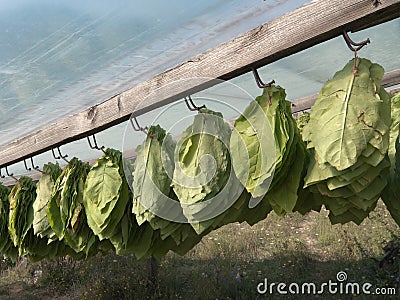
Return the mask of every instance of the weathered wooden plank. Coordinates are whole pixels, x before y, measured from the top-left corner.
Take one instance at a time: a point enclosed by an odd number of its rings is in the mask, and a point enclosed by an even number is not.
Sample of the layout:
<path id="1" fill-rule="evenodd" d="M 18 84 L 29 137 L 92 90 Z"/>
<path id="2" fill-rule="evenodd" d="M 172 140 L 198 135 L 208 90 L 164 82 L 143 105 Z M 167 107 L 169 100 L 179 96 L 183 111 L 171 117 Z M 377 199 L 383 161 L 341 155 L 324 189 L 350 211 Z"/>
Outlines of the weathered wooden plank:
<path id="1" fill-rule="evenodd" d="M 218 82 L 209 78 L 217 78 L 226 80 L 248 72 L 252 66 L 259 67 L 295 53 L 332 38 L 341 34 L 344 29 L 350 31 L 384 22 L 400 16 L 400 0 L 382 0 L 378 7 L 374 7 L 371 0 L 319 0 L 310 3 L 285 15 L 260 26 L 217 47 L 203 53 L 132 88 L 101 103 L 6 145 L 0 147 L 0 168 L 49 150 L 54 147 L 80 139 L 88 135 L 98 132 L 127 120 L 133 111 L 137 116 L 153 109 L 180 99 L 184 96 L 214 85 Z M 162 93 L 148 101 L 148 94 L 156 93 L 158 88 L 167 86 Z M 179 81 L 187 78 L 204 78 L 190 81 Z"/>
<path id="2" fill-rule="evenodd" d="M 293 100 L 292 107 L 292 112 L 294 113 L 301 112 L 301 111 L 309 109 L 315 102 L 318 94 L 312 94 L 314 95 L 307 96 L 294 101 Z M 386 88 L 394 86 L 400 84 L 400 69 L 395 69 L 397 70 L 390 71 L 385 73 L 383 77 L 381 82 L 382 86 Z M 388 92 L 390 93 L 394 93 L 398 91 L 398 89 L 394 89 L 390 91 Z"/>
<path id="3" fill-rule="evenodd" d="M 390 96 L 391 95 L 395 95 L 393 94 L 400 92 L 400 88 L 395 88 L 397 89 L 393 89 L 389 91 Z"/>
<path id="4" fill-rule="evenodd" d="M 383 78 L 381 83 L 384 88 L 389 87 L 400 84 L 400 69 L 397 69 L 392 71 L 386 72 Z"/>

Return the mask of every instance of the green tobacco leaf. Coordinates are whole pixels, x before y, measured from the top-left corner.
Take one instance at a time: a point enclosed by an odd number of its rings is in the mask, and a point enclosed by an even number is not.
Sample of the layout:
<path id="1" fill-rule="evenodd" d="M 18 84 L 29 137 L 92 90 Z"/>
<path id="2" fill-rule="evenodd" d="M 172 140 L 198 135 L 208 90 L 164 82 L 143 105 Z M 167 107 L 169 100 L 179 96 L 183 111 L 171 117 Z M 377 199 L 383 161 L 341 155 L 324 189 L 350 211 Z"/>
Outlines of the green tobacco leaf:
<path id="1" fill-rule="evenodd" d="M 297 195 L 301 178 L 303 172 L 305 156 L 304 148 L 300 146 L 297 146 L 295 158 L 296 158 L 291 166 L 289 171 L 283 183 L 270 191 L 265 196 L 268 200 L 275 212 L 279 215 L 283 215 L 287 212 L 292 212 L 296 204 L 298 196 Z"/>
<path id="2" fill-rule="evenodd" d="M 15 247 L 11 239 L 8 228 L 9 216 L 9 202 L 8 197 L 10 193 L 10 188 L 3 186 L 0 182 L 0 257 L 11 258 L 14 262 L 18 254 L 18 248 Z"/>
<path id="3" fill-rule="evenodd" d="M 61 174 L 62 171 L 58 164 L 47 163 L 43 168 L 43 173 L 37 184 L 36 191 L 37 196 L 33 204 L 34 215 L 33 224 L 34 234 L 42 237 L 46 237 L 50 238 L 54 235 L 54 231 L 51 228 L 48 220 L 46 211 L 51 198 L 53 188 L 55 183 L 57 179 Z"/>
<path id="4" fill-rule="evenodd" d="M 230 174 L 230 164 L 229 153 L 227 145 L 229 145 L 230 129 L 228 124 L 224 122 L 221 114 L 209 110 L 203 109 L 195 117 L 194 123 L 185 131 L 176 148 L 175 167 L 172 185 L 181 203 L 189 204 L 203 201 L 216 195 L 225 184 Z"/>
<path id="5" fill-rule="evenodd" d="M 92 231 L 88 226 L 83 201 L 84 184 L 90 168 L 89 164 L 79 161 L 76 157 L 71 160 L 58 178 L 54 186 L 51 199 L 47 209 L 47 214 L 50 225 L 60 240 L 64 239 L 67 244 L 77 253 L 82 252 L 87 256 L 96 252 L 96 239 Z"/>
<path id="6" fill-rule="evenodd" d="M 137 157 L 135 163 L 135 167 L 133 175 L 133 192 L 134 202 L 133 211 L 137 216 L 139 225 L 146 221 L 150 221 L 157 216 L 150 212 L 162 209 L 165 204 L 166 198 L 165 196 L 169 196 L 171 188 L 172 176 L 174 168 L 174 156 L 175 143 L 172 139 L 171 135 L 167 133 L 158 125 L 150 127 L 145 143 L 137 148 Z M 144 212 L 147 212 L 147 217 L 143 218 Z"/>
<path id="7" fill-rule="evenodd" d="M 394 160 L 394 165 L 392 161 L 392 171 L 388 179 L 388 184 L 385 189 L 382 195 L 382 199 L 392 217 L 400 227 L 400 166 L 400 149 L 399 132 L 400 128 L 398 128 L 398 134 L 395 140 L 394 158 L 393 156 L 392 160 Z"/>
<path id="8" fill-rule="evenodd" d="M 391 97 L 391 116 L 392 122 L 390 130 L 390 137 L 388 154 L 391 162 L 391 175 L 393 175 L 396 159 L 395 157 L 396 153 L 396 141 L 399 134 L 400 114 L 400 92 L 398 92 Z"/>
<path id="9" fill-rule="evenodd" d="M 277 109 L 282 105 L 280 100 L 285 98 L 286 94 L 282 88 L 273 86 L 264 90 L 263 94 L 252 101 L 239 118 L 235 122 L 234 129 L 231 136 L 230 145 L 230 152 L 232 156 L 232 163 L 236 175 L 247 191 L 251 193 L 253 197 L 259 197 L 265 195 L 270 183 L 271 178 L 275 170 L 276 162 L 282 160 L 282 155 L 280 146 L 284 145 L 287 140 L 287 136 L 283 135 L 279 138 L 286 139 L 280 142 L 274 132 L 281 128 L 275 128 L 276 123 L 275 121 Z M 276 146 L 274 150 L 273 144 Z"/>
<path id="10" fill-rule="evenodd" d="M 309 123 L 310 118 L 310 114 L 307 112 L 305 112 L 298 117 L 296 121 L 297 127 L 299 128 L 300 132 L 301 133 L 302 133 L 304 126 Z"/>
<path id="11" fill-rule="evenodd" d="M 20 255 L 22 255 L 24 251 L 25 241 L 28 232 L 32 225 L 33 219 L 33 209 L 32 204 L 36 197 L 36 187 L 31 178 L 27 177 L 21 177 L 11 191 L 8 198 L 10 204 L 8 229 L 12 240 L 15 246 L 19 248 Z"/>
<path id="12" fill-rule="evenodd" d="M 229 148 L 229 143 L 231 131 L 228 124 L 224 122 L 221 114 L 207 109 L 201 109 L 198 115 L 195 116 L 194 123 L 185 131 L 176 147 L 175 158 L 175 166 L 172 184 L 174 190 L 183 208 L 184 214 L 197 232 L 200 233 L 217 224 L 219 220 L 211 220 L 224 212 L 232 205 L 235 200 L 235 194 L 240 195 L 235 188 L 241 186 L 232 172 Z M 229 194 L 230 199 L 225 196 L 220 196 Z M 228 189 L 233 186 L 232 190 Z"/>
<path id="13" fill-rule="evenodd" d="M 127 203 L 127 198 L 120 198 L 120 194 L 123 182 L 120 169 L 122 158 L 122 153 L 116 150 L 111 149 L 107 149 L 103 155 L 90 170 L 86 179 L 83 197 L 83 202 L 85 209 L 88 213 L 87 218 L 88 225 L 101 240 L 113 236 L 115 228 L 120 221 Z"/>
<path id="14" fill-rule="evenodd" d="M 262 205 L 266 206 L 265 210 L 267 213 L 271 206 L 277 214 L 282 215 L 293 210 L 297 201 L 300 181 L 304 175 L 304 165 L 306 158 L 306 150 L 295 121 L 292 116 L 291 109 L 291 103 L 285 99 L 286 95 L 285 90 L 279 86 L 272 86 L 264 89 L 263 95 L 256 98 L 236 121 L 234 130 L 231 137 L 231 150 L 234 169 L 239 179 L 254 198 L 249 203 L 263 211 Z M 250 224 L 259 218 L 251 218 Z M 307 123 L 307 113 L 303 117 Z"/>
<path id="15" fill-rule="evenodd" d="M 330 211 L 329 217 L 332 223 L 345 223 L 351 221 L 359 224 L 376 205 L 376 203 L 387 183 L 387 176 L 390 165 L 387 155 L 389 144 L 389 130 L 391 122 L 389 96 L 379 83 L 384 73 L 382 67 L 367 60 L 357 58 L 356 73 L 354 69 L 354 60 L 351 61 L 329 81 L 324 86 L 311 110 L 310 120 L 303 130 L 303 137 L 307 142 L 307 147 L 311 149 L 311 158 L 304 184 L 314 195 L 316 200 L 327 207 Z"/>
<path id="16" fill-rule="evenodd" d="M 183 219 L 183 213 L 178 201 L 170 198 L 172 177 L 174 168 L 174 152 L 176 143 L 172 139 L 171 135 L 158 125 L 149 128 L 146 140 L 136 149 L 137 155 L 134 168 L 132 190 L 133 188 L 133 205 L 132 212 L 136 214 L 136 219 L 139 225 L 149 222 L 150 226 L 155 230 L 159 229 L 161 238 L 165 239 L 181 227 L 181 223 L 170 221 L 171 220 Z"/>
<path id="17" fill-rule="evenodd" d="M 388 113 L 384 111 L 389 107 L 387 101 L 387 93 L 380 89 L 379 81 L 383 75 L 383 70 L 379 65 L 373 64 L 368 60 L 359 58 L 357 62 L 357 73 L 353 72 L 354 61 L 352 60 L 328 82 L 323 87 L 313 107 L 309 122 L 305 127 L 312 133 L 310 138 L 311 146 L 315 148 L 321 164 L 327 162 L 338 170 L 343 170 L 355 164 L 358 158 L 366 148 L 369 142 L 379 148 L 384 147 L 382 137 L 389 129 L 390 121 L 382 117 Z"/>

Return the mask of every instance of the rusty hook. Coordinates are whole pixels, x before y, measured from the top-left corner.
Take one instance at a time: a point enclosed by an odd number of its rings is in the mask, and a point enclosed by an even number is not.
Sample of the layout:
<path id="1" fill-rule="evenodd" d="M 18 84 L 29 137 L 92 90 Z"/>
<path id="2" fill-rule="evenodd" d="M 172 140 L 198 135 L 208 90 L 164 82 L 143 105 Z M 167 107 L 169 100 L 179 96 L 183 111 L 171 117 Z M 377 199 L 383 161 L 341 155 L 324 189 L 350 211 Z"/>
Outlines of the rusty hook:
<path id="1" fill-rule="evenodd" d="M 190 95 L 189 96 L 184 98 L 186 105 L 190 111 L 199 111 L 201 109 L 206 108 L 206 106 L 204 104 L 201 106 L 200 107 L 196 106 L 192 99 Z"/>
<path id="2" fill-rule="evenodd" d="M 90 140 L 89 136 L 87 136 L 87 140 L 91 149 L 101 150 L 104 154 L 105 153 L 104 149 L 105 147 L 103 146 L 99 147 L 97 143 L 97 141 L 95 136 L 94 134 L 92 135 L 93 139 L 93 146 Z"/>
<path id="3" fill-rule="evenodd" d="M 260 77 L 256 68 L 254 67 L 253 66 L 252 70 L 254 77 L 256 81 L 258 87 L 260 88 L 264 88 L 269 87 L 276 82 L 273 80 L 268 83 L 267 84 L 262 81 Z"/>
<path id="4" fill-rule="evenodd" d="M 355 53 L 361 49 L 366 45 L 370 43 L 370 39 L 368 38 L 365 40 L 357 43 L 352 40 L 351 39 L 346 31 L 343 31 L 343 36 L 346 43 L 349 49 Z"/>
<path id="5" fill-rule="evenodd" d="M 359 42 L 355 42 L 349 37 L 348 33 L 344 30 L 343 32 L 343 36 L 346 43 L 346 44 L 350 50 L 354 52 L 354 64 L 353 71 L 356 72 L 357 72 L 357 52 L 363 48 L 366 45 L 370 43 L 370 39 L 368 37 L 366 40 Z"/>
<path id="6" fill-rule="evenodd" d="M 136 124 L 133 123 L 132 118 L 130 118 L 130 121 L 132 126 L 135 131 L 141 131 L 145 133 L 146 134 L 148 134 L 148 129 L 147 125 L 146 127 L 141 127 L 138 122 L 136 118 L 137 117 L 133 117 L 134 120 Z"/>

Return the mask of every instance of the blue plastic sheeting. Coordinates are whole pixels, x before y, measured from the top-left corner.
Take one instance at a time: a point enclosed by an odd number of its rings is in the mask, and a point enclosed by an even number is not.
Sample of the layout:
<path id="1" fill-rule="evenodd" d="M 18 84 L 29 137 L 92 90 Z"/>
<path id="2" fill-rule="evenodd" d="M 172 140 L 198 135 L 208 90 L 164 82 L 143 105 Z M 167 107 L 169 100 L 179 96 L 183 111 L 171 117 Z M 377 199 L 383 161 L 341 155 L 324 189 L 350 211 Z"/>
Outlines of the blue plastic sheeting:
<path id="1" fill-rule="evenodd" d="M 80 111 L 163 71 L 191 57 L 300 6 L 306 1 L 198 1 L 189 4 L 189 1 L 145 2 L 134 1 L 136 5 L 121 1 L 105 2 L 98 1 L 93 8 L 87 0 L 75 5 L 62 0 L 54 4 L 50 1 L 22 2 L 16 2 L 15 7 L 0 8 L 0 35 L 13 28 L 15 34 L 0 38 L 0 63 L 0 145 L 36 130 L 65 116 Z M 353 56 L 341 36 L 278 61 L 259 69 L 260 76 L 266 81 L 273 79 L 287 91 L 288 99 L 292 100 L 318 92 L 324 83 L 346 64 Z M 192 96 L 199 105 L 205 103 L 208 108 L 222 112 L 227 120 L 237 117 L 255 96 L 262 93 L 256 85 L 252 75 L 248 73 Z M 356 41 L 371 38 L 371 43 L 358 54 L 382 65 L 386 71 L 400 68 L 400 18 L 350 35 Z M 157 109 L 138 118 L 142 126 L 158 123 L 178 137 L 192 121 L 193 113 L 189 112 L 181 100 L 169 106 Z M 99 144 L 123 150 L 130 150 L 143 141 L 146 135 L 133 131 L 128 123 L 124 123 L 97 134 Z M 100 151 L 90 150 L 85 139 L 61 147 L 64 153 L 85 160 L 102 156 Z M 34 158 L 38 165 L 54 160 L 48 152 Z M 19 174 L 24 173 L 23 162 L 10 166 L 10 171 Z M 58 25 L 50 26 L 51 21 Z"/>
<path id="2" fill-rule="evenodd" d="M 46 0 L 0 1 L 0 146 L 39 129 L 64 117 L 78 112 L 104 100 L 180 63 L 185 60 L 300 6 L 308 1 L 302 0 L 275 0 L 265 1 L 255 0 L 217 1 L 213 0 L 193 1 L 174 0 L 170 1 L 139 0 L 131 1 L 74 1 L 68 0 L 54 1 Z"/>

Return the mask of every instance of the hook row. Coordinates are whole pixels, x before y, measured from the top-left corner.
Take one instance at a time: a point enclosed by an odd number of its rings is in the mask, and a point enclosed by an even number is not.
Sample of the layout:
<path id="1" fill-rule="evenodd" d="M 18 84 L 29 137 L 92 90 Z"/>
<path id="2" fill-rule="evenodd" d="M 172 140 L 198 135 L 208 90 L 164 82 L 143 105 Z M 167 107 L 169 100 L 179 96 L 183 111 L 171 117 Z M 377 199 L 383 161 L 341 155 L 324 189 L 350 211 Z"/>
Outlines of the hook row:
<path id="1" fill-rule="evenodd" d="M 33 157 L 30 158 L 32 168 L 27 166 L 26 159 L 23 160 L 24 162 L 25 169 L 28 171 L 31 171 L 33 167 L 33 169 L 39 171 L 41 173 L 45 173 L 42 170 L 41 171 L 37 165 L 36 167 L 33 161 Z M 13 173 L 9 173 L 8 168 L 8 166 L 5 167 L 7 177 L 8 176 L 12 178 L 16 181 L 18 181 L 18 178 L 15 177 Z M 3 178 L 3 180 L 6 176 L 2 174 L 1 169 L 0 167 L 0 178 Z"/>
<path id="2" fill-rule="evenodd" d="M 23 159 L 25 170 L 30 171 L 35 170 L 43 174 L 45 173 L 38 167 L 40 166 L 36 166 L 34 162 L 33 157 L 30 157 L 29 159 L 30 161 L 30 165 L 32 166 L 28 166 L 26 159 Z M 91 149 L 95 149 L 103 151 L 103 153 L 105 153 L 104 149 L 105 147 L 103 146 L 99 147 L 96 138 L 94 134 L 92 136 L 93 140 L 93 144 L 91 141 L 89 137 L 90 136 L 87 136 L 87 140 Z M 67 160 L 68 155 L 63 155 L 61 152 L 60 147 L 57 147 L 58 157 L 55 152 L 55 148 L 51 149 L 53 157 L 53 158 L 57 160 L 62 159 L 67 163 L 69 163 L 69 160 Z M 14 176 L 14 174 L 9 172 L 8 170 L 8 166 L 4 167 L 7 176 L 12 178 L 17 181 L 19 180 Z M 5 178 L 6 176 L 2 174 L 1 167 L 0 169 L 0 178 Z"/>
<path id="3" fill-rule="evenodd" d="M 32 168 L 31 168 L 27 166 L 26 160 L 24 158 L 24 164 L 25 168 L 27 171 L 31 171 L 33 167 L 33 169 L 43 174 L 44 173 L 43 171 L 39 169 L 39 166 L 35 166 L 34 162 L 33 161 L 33 157 L 30 158 Z"/>
<path id="4" fill-rule="evenodd" d="M 140 131 L 148 135 L 149 126 L 142 127 L 139 123 L 136 117 L 131 117 L 129 120 L 133 129 L 136 131 Z M 198 106 L 196 105 L 190 95 L 184 98 L 187 108 L 191 111 L 198 111 L 201 109 L 206 108 L 206 105 Z M 90 143 L 89 141 L 89 143 L 92 149 L 93 149 Z M 94 148 L 97 149 L 99 148 Z"/>

